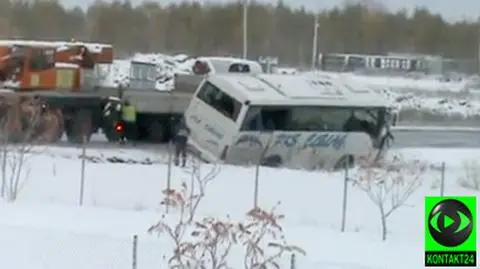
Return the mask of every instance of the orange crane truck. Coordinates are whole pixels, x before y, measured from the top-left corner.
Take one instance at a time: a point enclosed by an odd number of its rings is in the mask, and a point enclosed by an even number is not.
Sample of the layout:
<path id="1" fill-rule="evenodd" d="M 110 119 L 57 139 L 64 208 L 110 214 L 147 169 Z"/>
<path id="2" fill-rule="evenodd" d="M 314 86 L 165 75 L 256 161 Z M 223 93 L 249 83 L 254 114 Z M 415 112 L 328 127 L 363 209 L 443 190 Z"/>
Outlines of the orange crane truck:
<path id="1" fill-rule="evenodd" d="M 112 45 L 74 42 L 51 42 L 16 40 L 0 40 L 0 106 L 0 123 L 8 123 L 0 131 L 14 133 L 16 137 L 24 137 L 27 132 L 30 139 L 54 143 L 62 138 L 64 132 L 69 142 L 81 143 L 85 137 L 88 141 L 93 133 L 102 129 L 107 136 L 115 133 L 115 128 L 120 119 L 121 101 L 117 97 L 118 90 L 114 88 L 98 87 L 96 72 L 96 66 L 100 64 L 113 64 L 114 53 Z M 31 120 L 34 114 L 35 120 L 28 124 Z"/>

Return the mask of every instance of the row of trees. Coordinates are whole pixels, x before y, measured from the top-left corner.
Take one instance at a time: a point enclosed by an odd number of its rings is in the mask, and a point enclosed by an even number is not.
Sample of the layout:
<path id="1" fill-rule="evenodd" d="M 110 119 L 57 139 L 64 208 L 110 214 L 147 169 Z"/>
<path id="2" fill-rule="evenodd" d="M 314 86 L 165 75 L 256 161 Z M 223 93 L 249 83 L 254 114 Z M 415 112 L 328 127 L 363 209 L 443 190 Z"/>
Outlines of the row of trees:
<path id="1" fill-rule="evenodd" d="M 242 55 L 242 1 L 226 4 L 204 4 L 186 2 L 165 6 L 152 2 L 147 2 L 139 6 L 133 6 L 129 1 L 109 3 L 96 2 L 85 11 L 80 8 L 66 9 L 54 1 L 20 1 L 0 0 L 0 35 L 7 38 L 17 37 L 43 39 L 77 39 L 113 43 L 122 53 L 143 52 L 184 52 L 197 55 L 216 54 Z M 370 2 L 355 4 L 346 4 L 342 7 L 324 11 L 319 14 L 319 52 L 354 52 L 361 53 L 384 52 L 412 52 L 438 54 L 448 57 L 463 58 L 475 58 L 478 50 L 478 25 L 474 22 L 461 22 L 451 23 L 425 9 L 417 9 L 409 16 L 405 10 L 396 13 L 388 12 L 382 5 Z M 311 56 L 313 28 L 315 13 L 302 9 L 293 9 L 280 1 L 275 5 L 266 5 L 253 2 L 249 8 L 249 53 L 252 58 L 260 55 L 269 56 L 279 56 L 282 60 L 295 64 L 306 64 Z"/>

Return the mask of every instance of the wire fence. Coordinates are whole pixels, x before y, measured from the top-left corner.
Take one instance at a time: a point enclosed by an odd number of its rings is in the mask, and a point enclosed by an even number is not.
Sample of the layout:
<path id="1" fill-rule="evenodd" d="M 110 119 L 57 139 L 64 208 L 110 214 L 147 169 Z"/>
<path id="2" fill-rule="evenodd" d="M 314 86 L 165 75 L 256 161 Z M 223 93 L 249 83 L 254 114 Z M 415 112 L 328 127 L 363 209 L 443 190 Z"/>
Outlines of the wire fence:
<path id="1" fill-rule="evenodd" d="M 480 163 L 472 162 L 465 162 L 461 168 L 465 176 L 456 179 L 456 185 L 466 188 L 480 190 Z M 435 187 L 438 191 L 438 196 L 444 196 L 446 191 L 446 178 L 447 166 L 445 162 L 440 162 L 442 163 L 429 164 L 429 170 L 437 179 L 435 183 Z M 81 206 L 83 205 L 86 176 L 85 171 L 91 158 L 88 154 L 88 143 L 84 143 L 81 149 L 81 153 L 80 157 L 81 163 L 78 204 Z M 165 189 L 170 190 L 172 187 L 172 169 L 174 157 L 173 154 L 173 146 L 170 142 L 167 146 L 161 157 L 161 163 L 166 165 L 166 175 L 165 173 L 166 182 Z M 260 175 L 261 163 L 253 166 L 255 170 L 254 176 L 253 199 L 252 204 L 254 208 L 258 206 L 259 194 L 259 185 L 261 180 Z M 348 189 L 351 182 L 350 173 L 351 169 L 347 166 L 344 170 L 343 196 L 346 198 L 348 194 Z M 165 207 L 165 213 L 170 212 L 167 204 Z M 266 150 L 261 152 L 262 157 L 265 154 Z M 343 210 L 346 211 L 346 204 L 343 205 Z M 341 215 L 346 215 L 344 211 Z M 196 158 L 194 155 L 190 158 Z M 259 160 L 263 160 L 261 156 Z"/>

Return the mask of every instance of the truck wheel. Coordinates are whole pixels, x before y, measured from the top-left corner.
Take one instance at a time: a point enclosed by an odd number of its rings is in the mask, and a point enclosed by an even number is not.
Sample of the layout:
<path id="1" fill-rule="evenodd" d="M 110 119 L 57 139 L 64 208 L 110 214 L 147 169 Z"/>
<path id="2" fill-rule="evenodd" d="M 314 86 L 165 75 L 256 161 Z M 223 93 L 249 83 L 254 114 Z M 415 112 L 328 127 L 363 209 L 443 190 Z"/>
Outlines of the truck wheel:
<path id="1" fill-rule="evenodd" d="M 167 140 L 167 130 L 164 125 L 160 122 L 157 121 L 153 121 L 149 127 L 148 132 L 148 140 L 158 143 L 165 143 Z"/>
<path id="2" fill-rule="evenodd" d="M 56 142 L 60 141 L 62 137 L 65 130 L 64 118 L 62 112 L 59 110 L 55 110 L 55 112 L 54 112 L 57 118 L 58 122 L 58 131 L 56 134 L 55 142 Z"/>
<path id="3" fill-rule="evenodd" d="M 71 118 L 65 121 L 65 129 L 68 142 L 79 144 L 83 143 L 83 137 L 86 136 L 86 141 L 89 141 L 92 134 L 93 127 L 92 124 L 92 116 L 90 111 L 86 110 L 78 110 L 71 114 Z"/>
<path id="4" fill-rule="evenodd" d="M 108 117 L 110 118 L 106 118 L 100 123 L 103 134 L 104 134 L 106 139 L 110 142 L 118 142 L 120 139 L 120 135 L 115 129 L 115 125 L 117 121 L 117 119 L 112 117 Z"/>
<path id="5" fill-rule="evenodd" d="M 63 116 L 59 110 L 53 109 L 49 109 L 45 111 L 41 117 L 38 127 L 38 133 L 35 134 L 35 139 L 39 142 L 53 143 L 58 142 L 61 138 L 63 134 L 64 128 L 64 121 Z"/>
<path id="6" fill-rule="evenodd" d="M 105 136 L 109 142 L 119 142 L 120 140 L 120 135 L 114 130 L 110 129 L 108 130 L 104 130 L 104 132 Z"/>

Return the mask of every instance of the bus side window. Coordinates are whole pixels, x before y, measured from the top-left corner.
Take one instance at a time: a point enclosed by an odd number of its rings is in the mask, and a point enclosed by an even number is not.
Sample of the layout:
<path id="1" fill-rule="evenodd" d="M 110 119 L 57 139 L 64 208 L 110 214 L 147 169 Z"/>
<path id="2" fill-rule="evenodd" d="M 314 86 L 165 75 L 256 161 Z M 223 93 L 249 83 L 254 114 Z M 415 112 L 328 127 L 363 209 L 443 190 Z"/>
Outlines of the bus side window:
<path id="1" fill-rule="evenodd" d="M 290 129 L 297 131 L 313 131 L 334 132 L 343 131 L 345 123 L 349 118 L 351 114 L 350 109 L 346 108 L 336 107 L 294 107 L 291 111 Z"/>
<path id="2" fill-rule="evenodd" d="M 281 107 L 271 106 L 266 106 L 264 107 L 250 107 L 246 115 L 243 123 L 241 129 L 243 131 L 283 131 L 287 130 L 287 124 L 289 113 L 289 109 Z"/>
<path id="3" fill-rule="evenodd" d="M 241 103 L 229 95 L 221 91 L 220 89 L 209 82 L 206 82 L 198 93 L 197 98 L 216 110 L 218 112 L 229 118 L 234 121 L 236 121 L 239 115 L 242 105 Z"/>

